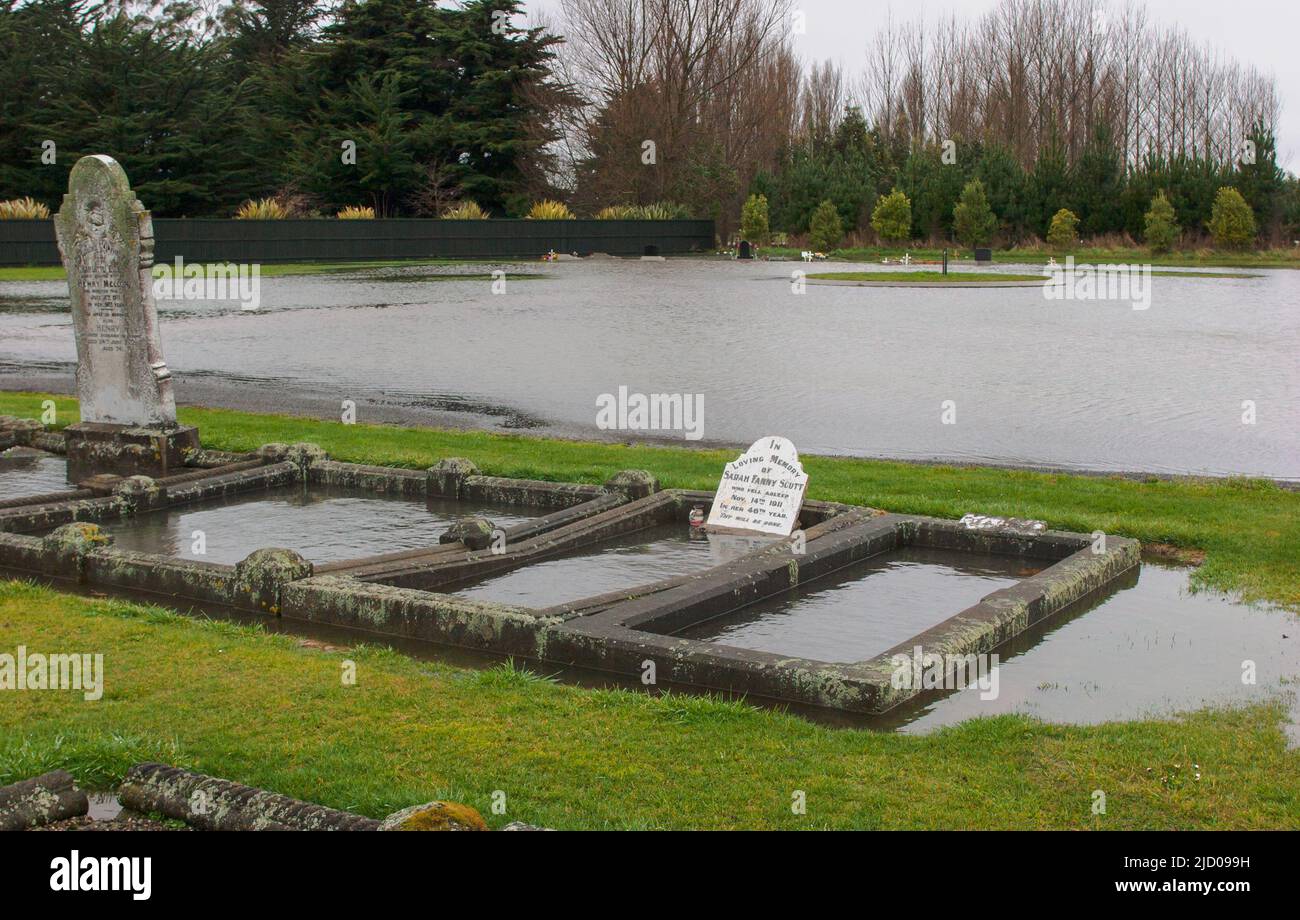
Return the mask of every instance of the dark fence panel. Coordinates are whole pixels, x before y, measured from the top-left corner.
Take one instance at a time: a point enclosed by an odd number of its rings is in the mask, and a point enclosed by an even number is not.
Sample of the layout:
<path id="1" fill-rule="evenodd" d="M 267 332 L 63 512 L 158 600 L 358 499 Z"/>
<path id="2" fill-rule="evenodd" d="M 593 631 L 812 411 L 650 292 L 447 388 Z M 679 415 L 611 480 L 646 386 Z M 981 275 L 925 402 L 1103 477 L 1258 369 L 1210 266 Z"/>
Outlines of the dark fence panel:
<path id="1" fill-rule="evenodd" d="M 189 262 L 225 262 L 352 261 L 433 258 L 537 258 L 549 251 L 586 254 L 594 251 L 623 256 L 641 255 L 651 245 L 664 255 L 706 250 L 714 245 L 714 225 L 712 220 L 630 221 L 613 220 L 445 220 L 423 219 L 358 220 L 311 219 L 293 220 L 171 219 L 154 219 L 156 261 L 171 262 L 178 256 Z M 0 221 L 0 265 L 59 265 L 52 221 Z"/>

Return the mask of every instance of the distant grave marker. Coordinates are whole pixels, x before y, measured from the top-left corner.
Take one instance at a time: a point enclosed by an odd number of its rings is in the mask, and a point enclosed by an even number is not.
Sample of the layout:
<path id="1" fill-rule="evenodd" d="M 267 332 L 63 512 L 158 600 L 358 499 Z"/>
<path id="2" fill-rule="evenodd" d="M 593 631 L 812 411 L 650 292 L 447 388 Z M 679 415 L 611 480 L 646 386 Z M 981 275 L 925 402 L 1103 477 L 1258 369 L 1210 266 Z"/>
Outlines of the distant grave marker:
<path id="1" fill-rule="evenodd" d="M 76 379 L 82 421 L 67 428 L 69 477 L 73 482 L 97 473 L 161 475 L 183 464 L 183 450 L 199 446 L 197 430 L 177 423 L 171 376 L 162 355 L 151 278 L 154 244 L 151 215 L 136 198 L 120 165 L 109 156 L 95 155 L 81 158 L 71 170 L 68 192 L 55 219 L 57 242 L 68 279 L 78 360 Z"/>
<path id="2" fill-rule="evenodd" d="M 781 536 L 789 536 L 797 525 L 808 481 L 793 443 L 782 437 L 765 437 L 755 442 L 742 456 L 726 465 L 705 526 L 711 533 L 757 533 Z"/>

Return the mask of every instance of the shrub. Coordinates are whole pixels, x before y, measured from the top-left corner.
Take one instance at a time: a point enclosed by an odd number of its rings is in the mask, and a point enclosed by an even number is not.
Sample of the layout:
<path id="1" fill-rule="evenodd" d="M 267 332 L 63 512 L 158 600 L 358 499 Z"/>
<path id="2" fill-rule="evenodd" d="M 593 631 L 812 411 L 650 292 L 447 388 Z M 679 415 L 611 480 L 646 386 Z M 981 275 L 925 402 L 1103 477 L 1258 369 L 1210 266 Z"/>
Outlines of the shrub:
<path id="1" fill-rule="evenodd" d="M 454 220 L 479 220 L 488 219 L 489 215 L 475 202 L 471 200 L 466 200 L 444 211 L 441 215 L 443 219 Z"/>
<path id="2" fill-rule="evenodd" d="M 635 219 L 638 211 L 637 206 L 631 205 L 621 204 L 619 205 L 611 205 L 603 208 L 595 214 L 595 218 L 601 220 L 626 220 Z"/>
<path id="3" fill-rule="evenodd" d="M 978 179 L 973 179 L 964 186 L 958 201 L 953 210 L 953 227 L 956 238 L 963 246 L 972 248 L 989 242 L 997 227 L 997 219 L 988 202 L 983 183 Z"/>
<path id="4" fill-rule="evenodd" d="M 1165 252 L 1171 249 L 1182 229 L 1177 225 L 1175 210 L 1161 190 L 1152 200 L 1150 207 L 1145 215 L 1145 240 L 1153 252 Z"/>
<path id="5" fill-rule="evenodd" d="M 669 201 L 661 201 L 640 207 L 638 218 L 648 220 L 672 220 L 687 219 L 691 217 L 690 210 L 684 205 Z"/>
<path id="6" fill-rule="evenodd" d="M 809 220 L 809 237 L 812 248 L 819 252 L 828 252 L 837 247 L 843 236 L 843 225 L 837 209 L 831 200 L 823 200 L 813 212 Z"/>
<path id="7" fill-rule="evenodd" d="M 282 220 L 290 217 L 290 212 L 288 208 L 275 198 L 265 198 L 254 201 L 247 201 L 238 208 L 234 215 L 235 219 L 246 220 Z"/>
<path id="8" fill-rule="evenodd" d="M 574 215 L 565 203 L 552 200 L 541 200 L 532 205 L 527 215 L 527 219 L 548 220 L 563 220 L 574 219 Z"/>
<path id="9" fill-rule="evenodd" d="M 0 202 L 0 220 L 45 219 L 50 218 L 50 211 L 47 206 L 28 197 Z"/>
<path id="10" fill-rule="evenodd" d="M 751 194 L 746 201 L 742 209 L 740 233 L 743 239 L 755 245 L 765 244 L 769 233 L 768 206 L 767 198 L 760 194 Z"/>
<path id="11" fill-rule="evenodd" d="M 872 212 L 871 223 L 880 239 L 891 242 L 902 241 L 910 238 L 912 217 L 910 201 L 904 192 L 896 188 L 887 195 L 879 199 Z"/>
<path id="12" fill-rule="evenodd" d="M 1254 213 L 1238 190 L 1230 187 L 1221 187 L 1216 194 L 1212 209 L 1212 215 L 1207 225 L 1216 247 L 1231 248 L 1243 248 L 1249 245 L 1255 240 L 1257 229 Z"/>
<path id="13" fill-rule="evenodd" d="M 344 220 L 374 220 L 376 215 L 373 207 L 363 206 L 349 206 L 344 208 L 337 213 L 337 219 Z"/>
<path id="14" fill-rule="evenodd" d="M 1047 236 L 1047 243 L 1053 248 L 1060 250 L 1067 249 L 1076 243 L 1078 239 L 1079 218 L 1069 209 L 1061 208 L 1054 215 L 1051 220 Z"/>

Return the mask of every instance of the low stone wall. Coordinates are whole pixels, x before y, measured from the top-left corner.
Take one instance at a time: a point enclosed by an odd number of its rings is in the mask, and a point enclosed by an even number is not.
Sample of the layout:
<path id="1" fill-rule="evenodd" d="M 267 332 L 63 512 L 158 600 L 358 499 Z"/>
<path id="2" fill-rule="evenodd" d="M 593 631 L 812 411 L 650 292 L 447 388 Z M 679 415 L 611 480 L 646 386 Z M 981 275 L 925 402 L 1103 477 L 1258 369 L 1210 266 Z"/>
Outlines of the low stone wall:
<path id="1" fill-rule="evenodd" d="M 711 504 L 710 493 L 665 489 L 646 471 L 622 471 L 601 486 L 486 477 L 467 459 L 447 458 L 425 472 L 333 462 L 316 446 L 271 444 L 245 456 L 196 451 L 186 456 L 186 472 L 160 480 L 136 477 L 91 482 L 84 492 L 0 509 L 0 568 L 105 591 L 148 595 L 185 606 L 195 603 L 230 606 L 295 619 L 636 677 L 650 660 L 662 682 L 844 710 L 875 712 L 889 708 L 920 691 L 891 687 L 892 656 L 919 645 L 940 656 L 982 654 L 1121 577 L 1139 563 L 1138 543 L 1111 535 L 1098 547 L 1088 535 L 1052 531 L 989 518 L 964 523 L 815 501 L 803 503 L 802 532 L 792 539 L 759 542 L 730 561 L 705 570 L 542 609 L 469 601 L 443 591 L 661 524 L 686 521 L 692 506 Z M 957 612 L 880 656 L 851 664 L 817 662 L 674 637 L 681 630 L 883 552 L 910 545 L 1016 556 L 1046 562 L 1046 568 Z M 482 519 L 461 520 L 434 546 L 316 566 L 289 550 L 264 547 L 234 566 L 117 550 L 96 523 L 297 482 L 350 487 L 420 499 L 506 503 L 549 510 L 539 517 L 503 530 Z M 32 443 L 39 431 L 11 424 L 6 430 Z"/>

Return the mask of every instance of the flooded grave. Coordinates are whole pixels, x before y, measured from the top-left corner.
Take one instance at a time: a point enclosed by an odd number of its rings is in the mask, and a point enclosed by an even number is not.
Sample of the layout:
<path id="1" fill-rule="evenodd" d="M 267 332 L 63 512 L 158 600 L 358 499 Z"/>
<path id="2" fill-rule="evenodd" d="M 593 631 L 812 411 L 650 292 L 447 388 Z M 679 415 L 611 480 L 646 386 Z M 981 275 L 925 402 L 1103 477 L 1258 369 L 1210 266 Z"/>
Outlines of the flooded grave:
<path id="1" fill-rule="evenodd" d="M 873 726 L 922 732 L 975 717 L 1017 712 L 1057 723 L 1084 724 L 1154 717 L 1167 717 L 1205 707 L 1256 704 L 1281 698 L 1291 709 L 1292 744 L 1300 744 L 1300 705 L 1294 690 L 1300 678 L 1300 632 L 1293 614 L 1275 607 L 1246 605 L 1213 591 L 1194 593 L 1189 586 L 1190 569 L 1147 562 L 1105 589 L 999 647 L 998 694 L 989 700 L 973 689 L 927 695 L 895 710 Z"/>
<path id="2" fill-rule="evenodd" d="M 652 473 L 627 469 L 596 485 L 484 476 L 466 459 L 447 458 L 425 471 L 334 462 L 315 444 L 269 444 L 243 454 L 199 449 L 184 453 L 184 471 L 158 478 L 101 474 L 81 482 L 78 491 L 0 507 L 0 568 L 82 591 L 156 600 L 183 609 L 219 606 L 314 628 L 338 629 L 516 658 L 624 679 L 654 670 L 657 684 L 854 713 L 880 713 L 905 702 L 924 689 L 892 686 L 890 654 L 917 645 L 944 655 L 985 654 L 1115 581 L 1139 563 L 1136 541 L 1046 530 L 1041 523 L 982 517 L 951 521 L 802 498 L 805 481 L 794 456 L 776 438 L 765 440 L 768 462 L 735 461 L 733 488 L 716 493 L 661 488 Z M 33 431 L 29 438 L 56 450 L 59 433 Z M 789 464 L 774 480 L 763 470 L 773 457 Z M 719 532 L 704 522 L 726 519 Z"/>
<path id="3" fill-rule="evenodd" d="M 0 502 L 8 500 L 64 491 L 74 488 L 67 482 L 67 463 L 63 457 L 45 452 L 22 447 L 14 447 L 0 453 Z"/>
<path id="4" fill-rule="evenodd" d="M 1044 568 L 1020 558 L 930 548 L 906 547 L 873 557 L 735 611 L 676 632 L 678 637 L 829 662 L 845 663 L 866 660 L 941 622 L 955 611 L 969 607 L 993 591 L 1010 586 Z"/>
<path id="5" fill-rule="evenodd" d="M 101 530 L 113 537 L 116 548 L 233 565 L 261 547 L 287 547 L 314 564 L 326 563 L 438 545 L 440 536 L 459 520 L 476 517 L 488 519 L 497 527 L 508 528 L 540 516 L 543 509 L 479 502 L 432 498 L 423 501 L 351 487 L 293 485 L 160 510 L 101 524 Z"/>
<path id="6" fill-rule="evenodd" d="M 452 593 L 461 598 L 534 608 L 550 607 L 583 598 L 632 589 L 652 583 L 696 573 L 723 563 L 739 552 L 770 543 L 768 538 L 739 544 L 729 535 L 694 535 L 689 524 L 674 522 L 619 536 L 589 548 L 522 567 L 501 575 L 487 578 Z"/>

